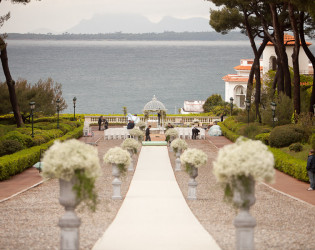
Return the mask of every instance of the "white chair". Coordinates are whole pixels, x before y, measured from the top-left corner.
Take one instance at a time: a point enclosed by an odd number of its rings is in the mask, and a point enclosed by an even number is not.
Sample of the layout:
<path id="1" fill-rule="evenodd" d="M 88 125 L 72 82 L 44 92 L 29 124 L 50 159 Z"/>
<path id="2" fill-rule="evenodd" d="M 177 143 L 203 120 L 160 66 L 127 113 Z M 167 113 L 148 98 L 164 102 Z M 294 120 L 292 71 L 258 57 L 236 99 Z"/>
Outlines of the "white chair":
<path id="1" fill-rule="evenodd" d="M 205 129 L 201 128 L 200 129 L 200 134 L 197 136 L 201 139 L 206 139 L 206 133 Z"/>
<path id="2" fill-rule="evenodd" d="M 188 137 L 188 139 L 192 139 L 192 128 L 186 128 L 186 133 Z"/>

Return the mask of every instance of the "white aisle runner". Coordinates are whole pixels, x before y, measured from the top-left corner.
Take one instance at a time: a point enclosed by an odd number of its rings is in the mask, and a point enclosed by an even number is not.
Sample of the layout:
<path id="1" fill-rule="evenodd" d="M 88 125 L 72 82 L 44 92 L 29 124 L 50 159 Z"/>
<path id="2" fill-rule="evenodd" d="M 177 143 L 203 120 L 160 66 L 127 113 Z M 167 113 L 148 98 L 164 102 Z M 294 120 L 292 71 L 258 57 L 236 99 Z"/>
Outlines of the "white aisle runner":
<path id="1" fill-rule="evenodd" d="M 220 249 L 212 237 L 201 225 L 192 213 L 187 204 L 177 184 L 168 155 L 167 146 L 143 146 L 140 154 L 136 170 L 127 195 L 116 217 L 104 234 L 97 242 L 93 249 L 98 250 L 188 250 L 209 250 Z"/>

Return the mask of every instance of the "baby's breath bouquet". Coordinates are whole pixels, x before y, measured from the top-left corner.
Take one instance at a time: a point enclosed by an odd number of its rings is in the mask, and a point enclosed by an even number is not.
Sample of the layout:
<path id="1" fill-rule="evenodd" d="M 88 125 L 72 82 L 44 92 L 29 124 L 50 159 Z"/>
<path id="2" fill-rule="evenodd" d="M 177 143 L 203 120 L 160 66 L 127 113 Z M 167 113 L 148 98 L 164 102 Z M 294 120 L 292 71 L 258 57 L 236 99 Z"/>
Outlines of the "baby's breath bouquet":
<path id="1" fill-rule="evenodd" d="M 174 140 L 173 140 L 170 146 L 172 147 L 174 152 L 177 153 L 178 151 L 182 151 L 182 152 L 188 148 L 186 147 L 188 147 L 186 142 L 184 142 L 186 141 L 179 138 L 178 138 Z"/>
<path id="2" fill-rule="evenodd" d="M 75 184 L 73 188 L 76 192 L 76 197 L 78 202 L 83 201 L 93 211 L 95 211 L 97 200 L 97 195 L 94 189 L 95 181 L 98 176 L 100 176 L 101 172 L 97 150 L 93 146 L 77 141 L 79 140 L 72 139 L 64 142 L 56 141 L 44 154 L 42 161 L 44 163 L 42 169 L 42 176 L 45 178 L 58 178 L 66 181 L 70 181 L 75 177 Z"/>
<path id="3" fill-rule="evenodd" d="M 206 165 L 207 161 L 207 155 L 201 150 L 193 148 L 192 148 L 185 150 L 184 153 L 183 153 L 180 158 L 182 165 L 185 165 L 186 167 L 186 172 L 190 174 L 192 167 L 194 167 L 198 168 L 202 166 Z"/>
<path id="4" fill-rule="evenodd" d="M 134 129 L 129 130 L 129 134 L 134 137 L 138 137 L 140 141 L 141 140 L 142 140 L 144 136 L 143 130 L 142 132 L 141 130 L 137 128 L 132 128 Z"/>
<path id="5" fill-rule="evenodd" d="M 130 138 L 126 138 L 128 139 L 125 139 L 121 145 L 121 148 L 129 151 L 129 150 L 133 152 L 133 154 L 137 154 L 138 150 L 139 150 L 141 145 L 140 144 L 137 140 Z"/>
<path id="6" fill-rule="evenodd" d="M 261 141 L 255 140 L 245 139 L 241 137 L 234 143 L 221 148 L 215 161 L 213 171 L 218 182 L 222 183 L 225 189 L 225 196 L 228 200 L 232 198 L 233 189 L 236 188 L 236 183 L 243 183 L 245 191 L 246 189 L 246 184 L 251 179 L 258 181 L 272 182 L 274 179 L 275 170 L 274 169 L 274 159 L 273 155 Z"/>
<path id="7" fill-rule="evenodd" d="M 171 128 L 167 130 L 165 134 L 167 136 L 177 138 L 179 135 L 177 130 L 173 128 Z"/>
<path id="8" fill-rule="evenodd" d="M 141 121 L 139 121 L 136 125 L 137 128 L 138 126 L 140 130 L 144 130 L 144 129 L 146 126 L 145 122 Z"/>
<path id="9" fill-rule="evenodd" d="M 110 149 L 109 149 L 106 154 L 105 154 L 103 159 L 105 164 L 115 164 L 117 165 L 120 172 L 121 173 L 125 173 L 127 170 L 126 165 L 127 167 L 130 163 L 130 155 L 128 151 L 123 149 L 119 147 L 115 147 Z"/>

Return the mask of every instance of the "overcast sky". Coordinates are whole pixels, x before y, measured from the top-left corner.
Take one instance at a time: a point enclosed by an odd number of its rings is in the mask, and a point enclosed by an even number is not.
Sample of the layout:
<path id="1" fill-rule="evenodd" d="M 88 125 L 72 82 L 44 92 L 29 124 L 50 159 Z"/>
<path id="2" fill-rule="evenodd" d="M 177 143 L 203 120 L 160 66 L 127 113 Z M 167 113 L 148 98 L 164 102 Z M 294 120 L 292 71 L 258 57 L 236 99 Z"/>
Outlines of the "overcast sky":
<path id="1" fill-rule="evenodd" d="M 13 4 L 8 0 L 4 0 L 0 5 L 0 14 L 2 15 L 10 11 L 12 16 L 4 25 L 1 29 L 1 33 L 6 32 L 14 32 L 25 33 L 44 28 L 52 30 L 56 32 L 62 32 L 72 27 L 77 24 L 83 19 L 89 19 L 96 14 L 117 13 L 121 14 L 125 13 L 140 14 L 148 18 L 152 21 L 157 22 L 165 16 L 170 16 L 178 18 L 203 17 L 209 18 L 209 8 L 214 5 L 208 1 L 202 0 L 50 0 L 32 1 L 26 5 L 20 4 Z"/>

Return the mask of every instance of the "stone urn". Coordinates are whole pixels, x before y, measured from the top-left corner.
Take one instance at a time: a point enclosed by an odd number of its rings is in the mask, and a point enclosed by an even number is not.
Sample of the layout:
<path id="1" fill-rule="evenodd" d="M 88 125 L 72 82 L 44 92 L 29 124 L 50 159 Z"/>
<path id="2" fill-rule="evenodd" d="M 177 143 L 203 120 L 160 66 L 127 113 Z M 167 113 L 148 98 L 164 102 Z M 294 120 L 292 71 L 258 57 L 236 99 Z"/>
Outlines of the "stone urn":
<path id="1" fill-rule="evenodd" d="M 65 213 L 59 220 L 58 226 L 61 228 L 61 233 L 60 250 L 74 250 L 79 249 L 79 227 L 81 223 L 80 218 L 76 215 L 75 210 L 76 207 L 79 203 L 76 198 L 76 194 L 73 188 L 75 181 L 75 177 L 70 181 L 66 181 L 62 179 L 59 179 L 60 189 L 60 196 L 59 201 L 61 205 L 65 207 Z"/>
<path id="2" fill-rule="evenodd" d="M 115 200 L 120 200 L 122 199 L 121 192 L 121 183 L 122 183 L 120 179 L 120 171 L 117 165 L 118 164 L 112 164 L 112 175 L 114 176 L 114 180 L 112 181 L 113 191 L 112 199 Z"/>
<path id="3" fill-rule="evenodd" d="M 188 184 L 188 197 L 186 197 L 190 200 L 195 200 L 197 199 L 196 192 L 196 188 L 198 184 L 196 180 L 195 179 L 198 175 L 198 168 L 192 165 L 190 168 L 189 174 L 190 178 Z"/>
<path id="4" fill-rule="evenodd" d="M 128 167 L 128 171 L 134 171 L 133 154 L 134 156 L 133 150 L 132 149 L 128 149 L 128 151 L 130 155 L 130 165 Z"/>
<path id="5" fill-rule="evenodd" d="M 181 151 L 183 150 L 178 149 L 176 153 L 175 167 L 175 171 L 181 171 L 181 163 L 180 159 Z"/>
<path id="6" fill-rule="evenodd" d="M 170 146 L 172 142 L 175 138 L 174 136 L 170 136 L 169 143 L 169 147 L 170 145 L 169 150 L 171 152 L 173 152 L 173 150 L 171 146 Z"/>
<path id="7" fill-rule="evenodd" d="M 256 221 L 254 217 L 253 218 L 249 212 L 250 208 L 256 201 L 255 194 L 255 181 L 252 176 L 246 177 L 248 176 L 242 176 L 239 178 L 237 178 L 233 184 L 233 202 L 235 206 L 239 208 L 239 214 L 235 217 L 234 221 L 234 225 L 236 229 L 236 250 L 254 250 L 254 229 L 256 225 Z"/>

